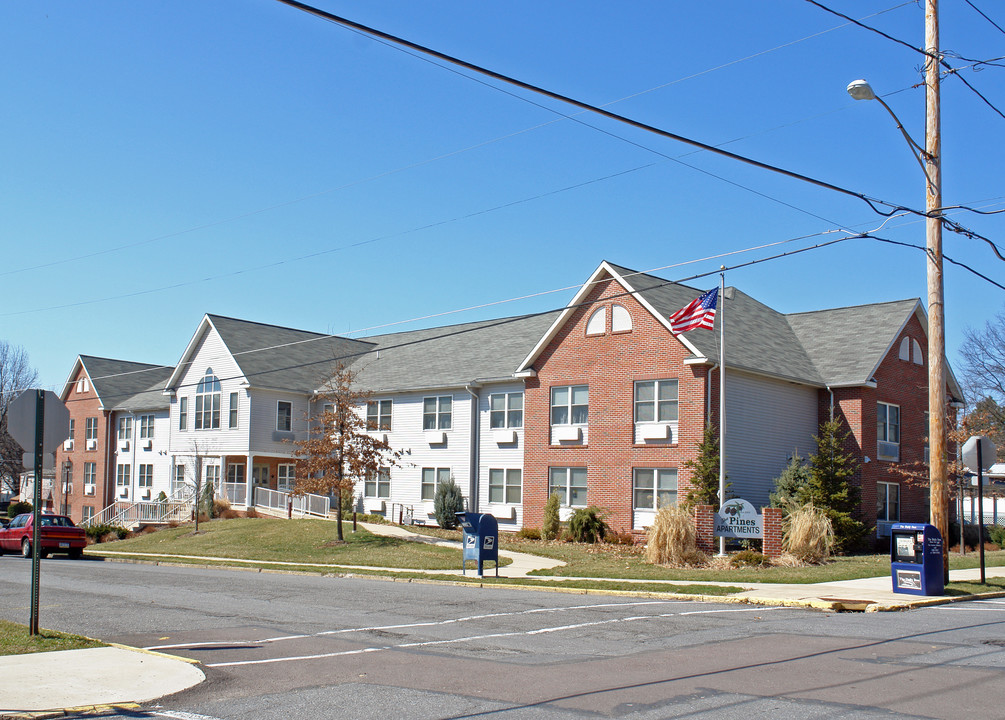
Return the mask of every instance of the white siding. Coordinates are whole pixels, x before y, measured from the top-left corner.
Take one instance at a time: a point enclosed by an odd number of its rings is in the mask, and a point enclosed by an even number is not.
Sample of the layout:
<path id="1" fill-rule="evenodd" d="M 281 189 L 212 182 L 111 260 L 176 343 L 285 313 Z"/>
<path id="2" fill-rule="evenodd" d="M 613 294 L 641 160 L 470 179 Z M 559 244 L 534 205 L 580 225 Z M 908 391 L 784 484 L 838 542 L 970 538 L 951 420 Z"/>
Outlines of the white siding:
<path id="1" fill-rule="evenodd" d="M 170 449 L 174 455 L 192 455 L 197 444 L 201 453 L 214 455 L 247 454 L 249 447 L 249 435 L 250 407 L 247 390 L 242 385 L 245 381 L 236 362 L 215 330 L 211 328 L 193 351 L 191 361 L 181 377 L 171 402 L 170 411 L 171 434 Z M 195 399 L 198 383 L 205 375 L 207 368 L 211 368 L 221 384 L 220 430 L 195 430 Z M 237 392 L 240 398 L 238 428 L 232 430 L 228 428 L 229 397 L 232 392 Z M 179 430 L 179 400 L 183 397 L 187 398 L 187 430 Z"/>
<path id="2" fill-rule="evenodd" d="M 253 389 L 249 392 L 250 418 L 250 444 L 253 453 L 292 457 L 295 447 L 291 442 L 285 442 L 284 438 L 301 440 L 306 438 L 307 422 L 307 415 L 309 407 L 309 395 L 286 392 Z M 277 430 L 277 421 L 278 405 L 280 401 L 290 402 L 292 406 L 292 433 L 282 433 Z"/>
<path id="3" fill-rule="evenodd" d="M 818 432 L 818 389 L 736 372 L 726 369 L 726 406 L 725 467 L 731 486 L 728 491 L 732 496 L 746 499 L 758 508 L 768 504 L 768 497 L 774 488 L 773 481 L 783 471 L 793 450 L 805 457 L 816 449 L 811 437 Z"/>
<path id="4" fill-rule="evenodd" d="M 170 438 L 170 418 L 167 410 L 158 411 L 115 412 L 112 419 L 114 450 L 112 478 L 115 483 L 118 464 L 130 465 L 130 484 L 125 498 L 121 497 L 121 488 L 115 487 L 115 498 L 129 501 L 156 500 L 162 490 L 166 495 L 171 495 L 171 476 L 172 466 L 171 459 L 167 452 Z M 139 471 L 141 465 L 153 465 L 153 483 L 149 498 L 145 497 L 146 489 L 141 491 L 139 487 Z M 154 436 L 147 448 L 147 440 L 139 437 L 139 418 L 145 415 L 154 415 Z M 117 439 L 118 420 L 123 417 L 131 418 L 132 425 L 132 436 L 127 449 L 124 443 Z M 83 488 L 83 468 L 74 482 L 80 482 Z"/>
<path id="5" fill-rule="evenodd" d="M 483 388 L 480 392 L 479 407 L 480 437 L 479 454 L 478 512 L 493 514 L 499 522 L 499 530 L 514 530 L 522 527 L 523 517 L 523 504 L 489 503 L 489 469 L 523 469 L 524 447 L 524 430 L 522 426 L 515 429 L 516 442 L 498 442 L 490 426 L 490 415 L 489 396 L 498 393 L 522 393 L 524 389 L 522 382 Z"/>

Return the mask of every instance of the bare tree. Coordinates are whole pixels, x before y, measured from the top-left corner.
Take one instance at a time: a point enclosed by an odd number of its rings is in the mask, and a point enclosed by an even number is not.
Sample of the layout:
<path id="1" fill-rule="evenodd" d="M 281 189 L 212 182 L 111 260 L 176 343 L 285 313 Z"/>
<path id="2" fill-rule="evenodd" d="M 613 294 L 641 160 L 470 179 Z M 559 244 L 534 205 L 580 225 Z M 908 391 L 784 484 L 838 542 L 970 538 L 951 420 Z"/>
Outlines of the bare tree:
<path id="1" fill-rule="evenodd" d="M 967 417 L 969 428 L 973 431 L 991 436 L 996 442 L 1005 437 L 1005 314 L 999 313 L 993 320 L 986 322 L 983 328 L 976 329 L 968 327 L 964 331 L 964 343 L 959 352 L 963 360 L 961 370 L 966 392 L 972 409 Z M 999 443 L 999 451 L 1005 450 Z"/>
<path id="2" fill-rule="evenodd" d="M 20 476 L 24 471 L 22 460 L 23 449 L 8 435 L 6 413 L 8 405 L 24 390 L 35 386 L 39 380 L 36 370 L 30 365 L 27 352 L 21 347 L 0 339 L 0 481 L 3 489 L 13 494 L 20 492 Z"/>
<path id="3" fill-rule="evenodd" d="M 369 395 L 354 388 L 356 373 L 342 365 L 338 365 L 324 382 L 324 390 L 317 395 L 321 410 L 310 418 L 311 426 L 307 439 L 296 441 L 294 454 L 299 458 L 299 470 L 294 492 L 332 495 L 336 497 L 337 539 L 343 542 L 342 513 L 342 499 L 346 493 L 352 494 L 356 481 L 372 477 L 375 482 L 380 473 L 397 465 L 403 452 L 392 450 L 384 438 L 367 433 L 367 422 L 358 409 L 366 401 Z"/>

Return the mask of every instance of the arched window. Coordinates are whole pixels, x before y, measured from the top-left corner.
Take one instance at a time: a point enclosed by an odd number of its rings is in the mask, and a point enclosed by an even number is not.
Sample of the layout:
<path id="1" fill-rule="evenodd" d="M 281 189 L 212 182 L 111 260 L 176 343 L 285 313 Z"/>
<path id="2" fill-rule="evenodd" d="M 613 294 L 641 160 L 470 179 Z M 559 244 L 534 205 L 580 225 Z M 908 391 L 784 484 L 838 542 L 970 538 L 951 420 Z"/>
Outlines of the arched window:
<path id="1" fill-rule="evenodd" d="M 606 333 L 607 317 L 607 308 L 605 306 L 596 310 L 590 317 L 587 323 L 586 331 L 586 335 L 602 335 Z"/>
<path id="2" fill-rule="evenodd" d="M 924 357 L 920 343 L 916 340 L 912 340 L 913 346 L 913 352 L 912 359 L 914 364 L 923 365 L 925 364 Z"/>
<path id="3" fill-rule="evenodd" d="M 220 429 L 221 384 L 211 368 L 207 368 L 205 376 L 198 382 L 195 409 L 195 429 Z"/>
<path id="4" fill-rule="evenodd" d="M 903 361 L 910 361 L 910 337 L 904 337 L 900 343 L 899 352 L 899 359 Z"/>
<path id="5" fill-rule="evenodd" d="M 632 318 L 626 308 L 618 304 L 614 304 L 612 310 L 612 332 L 616 333 L 621 332 L 628 332 L 633 329 Z"/>

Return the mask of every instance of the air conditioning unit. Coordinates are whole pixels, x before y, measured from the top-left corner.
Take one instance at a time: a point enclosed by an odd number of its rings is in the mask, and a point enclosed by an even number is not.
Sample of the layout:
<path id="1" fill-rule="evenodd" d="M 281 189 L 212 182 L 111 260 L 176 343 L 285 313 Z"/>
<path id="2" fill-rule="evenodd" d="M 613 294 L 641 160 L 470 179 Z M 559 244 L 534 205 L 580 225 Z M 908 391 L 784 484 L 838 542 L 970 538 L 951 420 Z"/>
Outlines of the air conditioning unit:
<path id="1" fill-rule="evenodd" d="M 447 433 L 441 430 L 428 430 L 424 432 L 424 437 L 427 443 L 431 445 L 439 445 L 447 443 Z"/>
<path id="2" fill-rule="evenodd" d="M 152 450 L 152 439 L 147 439 L 144 444 L 143 447 L 144 450 Z"/>
<path id="3" fill-rule="evenodd" d="M 84 491 L 84 495 L 87 496 L 94 496 L 95 492 L 95 489 L 93 485 L 89 486 L 85 486 Z"/>
<path id="4" fill-rule="evenodd" d="M 577 442 L 581 440 L 582 436 L 582 430 L 580 427 L 570 426 L 558 426 L 553 428 L 552 433 L 554 442 L 570 441 Z"/>
<path id="5" fill-rule="evenodd" d="M 129 491 L 128 488 L 123 488 L 120 493 L 119 497 L 121 498 L 119 499 L 128 499 L 129 495 Z"/>
<path id="6" fill-rule="evenodd" d="M 642 440 L 666 440 L 670 439 L 670 426 L 667 424 L 648 424 L 639 426 L 639 433 Z"/>
<path id="7" fill-rule="evenodd" d="M 509 444 L 517 442 L 517 431 L 512 429 L 492 429 L 492 439 L 498 444 Z"/>
<path id="8" fill-rule="evenodd" d="M 86 450 L 92 451 L 97 449 L 97 439 L 91 439 L 86 441 Z"/>
<path id="9" fill-rule="evenodd" d="M 147 489 L 142 499 L 145 500 L 149 501 L 151 498 L 151 490 Z"/>
<path id="10" fill-rule="evenodd" d="M 74 445 L 74 439 L 68 439 L 64 441 L 63 446 L 64 451 L 68 452 L 73 451 Z"/>
<path id="11" fill-rule="evenodd" d="M 121 442 L 120 449 L 123 452 L 128 452 L 130 448 L 130 442 L 127 440 Z"/>

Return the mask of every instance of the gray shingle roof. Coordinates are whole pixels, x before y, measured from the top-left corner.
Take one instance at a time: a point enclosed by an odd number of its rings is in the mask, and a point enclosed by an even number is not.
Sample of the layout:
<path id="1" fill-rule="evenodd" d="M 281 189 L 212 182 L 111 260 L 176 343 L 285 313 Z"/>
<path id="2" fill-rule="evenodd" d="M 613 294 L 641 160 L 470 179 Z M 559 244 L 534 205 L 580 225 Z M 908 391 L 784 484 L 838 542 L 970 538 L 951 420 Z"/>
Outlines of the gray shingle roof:
<path id="1" fill-rule="evenodd" d="M 337 362 L 341 361 L 350 365 L 372 347 L 373 343 L 215 315 L 207 315 L 252 387 L 277 389 L 308 393 L 319 387 L 323 378 L 331 372 Z"/>
<path id="2" fill-rule="evenodd" d="M 789 323 L 829 386 L 858 385 L 867 382 L 900 330 L 917 306 L 917 298 L 891 302 L 792 314 L 788 316 Z"/>
<path id="3" fill-rule="evenodd" d="M 169 408 L 169 399 L 161 393 L 174 368 L 135 362 L 81 355 L 80 359 L 104 408 L 110 410 L 160 410 Z"/>
<path id="4" fill-rule="evenodd" d="M 415 389 L 459 387 L 472 382 L 510 378 L 518 366 L 554 321 L 560 310 L 542 314 L 490 320 L 422 330 L 369 337 L 379 350 L 378 355 L 370 354 L 360 362 L 357 380 L 362 390 L 374 392 L 388 392 Z"/>

